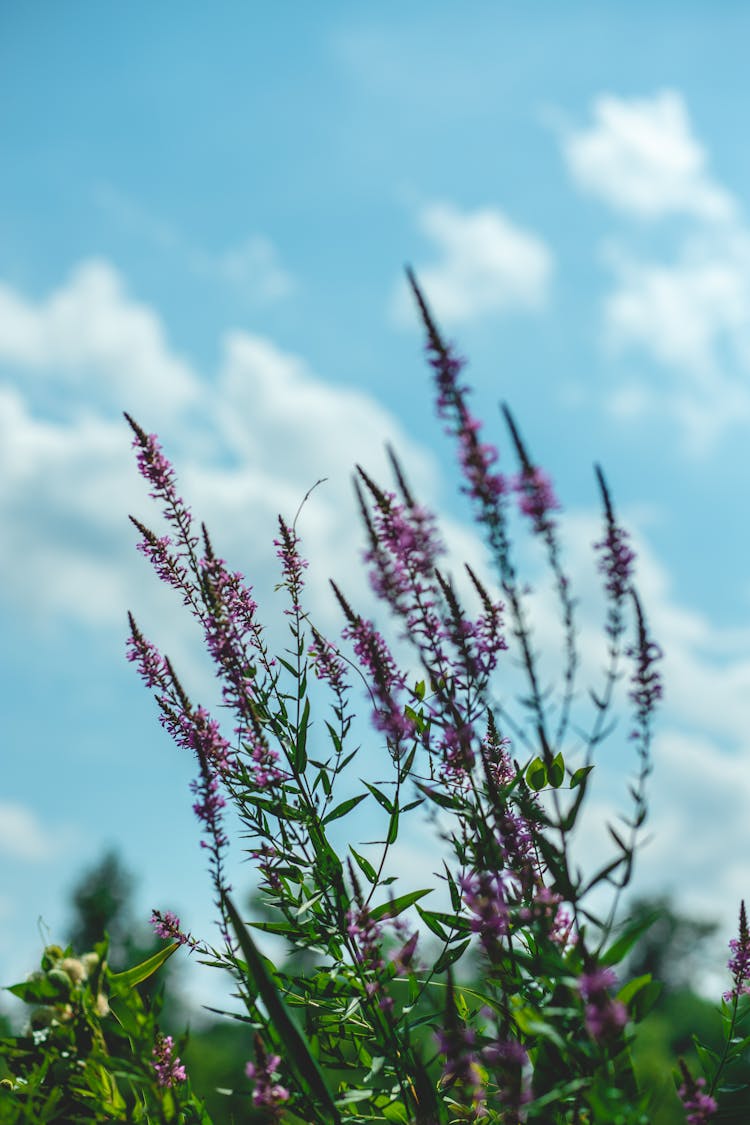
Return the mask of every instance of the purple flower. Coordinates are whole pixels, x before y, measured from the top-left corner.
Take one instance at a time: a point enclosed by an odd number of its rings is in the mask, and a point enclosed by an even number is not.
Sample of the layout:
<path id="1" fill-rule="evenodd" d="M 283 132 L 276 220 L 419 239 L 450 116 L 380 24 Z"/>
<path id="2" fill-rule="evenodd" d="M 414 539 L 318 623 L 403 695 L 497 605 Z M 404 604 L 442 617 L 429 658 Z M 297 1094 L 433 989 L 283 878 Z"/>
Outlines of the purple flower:
<path id="1" fill-rule="evenodd" d="M 420 601 L 420 596 L 424 591 L 424 582 L 431 586 L 437 557 L 446 550 L 437 536 L 434 515 L 420 505 L 399 503 L 395 494 L 381 492 L 360 468 L 360 473 L 376 500 L 372 521 L 368 526 L 371 536 L 371 547 L 364 553 L 365 561 L 370 564 L 369 576 L 371 585 L 376 594 L 390 603 L 396 611 L 403 614 Z"/>
<path id="2" fill-rule="evenodd" d="M 605 588 L 612 599 L 617 605 L 621 602 L 630 588 L 636 556 L 628 542 L 630 536 L 616 521 L 608 489 L 602 471 L 597 467 L 596 471 L 603 498 L 605 510 L 605 537 L 593 545 L 600 556 L 598 568 L 605 577 Z"/>
<path id="3" fill-rule="evenodd" d="M 278 1069 L 281 1060 L 279 1055 L 266 1055 L 259 1036 L 256 1036 L 255 1045 L 256 1063 L 248 1062 L 245 1070 L 247 1077 L 255 1082 L 252 1098 L 253 1105 L 257 1107 L 265 1107 L 270 1111 L 269 1120 L 278 1120 L 282 1107 L 289 1099 L 290 1095 L 287 1089 L 274 1080 L 274 1076 Z"/>
<path id="4" fill-rule="evenodd" d="M 247 748 L 250 752 L 252 774 L 256 785 L 261 790 L 267 790 L 272 788 L 289 776 L 277 766 L 279 755 L 259 735 L 251 739 L 250 744 Z"/>
<path id="5" fill-rule="evenodd" d="M 443 1083 L 450 1084 L 457 1083 L 468 1093 L 477 1116 L 484 1116 L 484 1104 L 486 1099 L 485 1082 L 476 1045 L 476 1037 L 473 1029 L 457 1024 L 435 1032 L 439 1051 L 445 1058 L 443 1069 Z"/>
<path id="6" fill-rule="evenodd" d="M 750 995 L 750 941 L 745 904 L 743 899 L 740 906 L 739 921 L 739 935 L 737 939 L 730 939 L 729 943 L 732 956 L 728 963 L 728 967 L 733 977 L 733 988 L 724 994 L 724 1000 L 738 1000 L 741 995 Z"/>
<path id="7" fill-rule="evenodd" d="M 529 465 L 511 480 L 511 486 L 518 494 L 519 508 L 521 512 L 532 520 L 534 531 L 539 534 L 544 534 L 550 531 L 554 525 L 550 512 L 561 508 L 554 492 L 551 479 L 541 468 Z"/>
<path id="8" fill-rule="evenodd" d="M 507 899 L 507 877 L 502 873 L 482 872 L 464 876 L 460 880 L 464 902 L 474 916 L 471 921 L 471 930 L 480 935 L 480 943 L 490 956 L 502 938 L 507 935 L 509 927 L 509 911 Z"/>
<path id="9" fill-rule="evenodd" d="M 185 944 L 194 945 L 192 939 L 182 931 L 179 917 L 173 911 L 160 912 L 153 909 L 150 921 L 156 935 L 162 939 L 176 941 L 181 945 Z"/>
<path id="10" fill-rule="evenodd" d="M 156 1073 L 158 1085 L 163 1088 L 174 1087 L 177 1083 L 185 1081 L 187 1076 L 185 1067 L 174 1053 L 174 1043 L 172 1037 L 158 1034 L 153 1050 L 153 1066 Z"/>
<path id="11" fill-rule="evenodd" d="M 354 613 L 335 584 L 331 582 L 334 592 L 349 622 L 342 632 L 342 638 L 352 640 L 354 651 L 370 686 L 373 703 L 373 722 L 376 728 L 385 734 L 397 754 L 400 742 L 414 736 L 416 726 L 405 714 L 399 699 L 406 686 L 405 678 L 398 668 L 385 640 L 371 622 Z"/>
<path id="12" fill-rule="evenodd" d="M 657 702 L 662 696 L 662 686 L 661 677 L 654 664 L 662 658 L 662 650 L 651 638 L 648 633 L 645 620 L 637 596 L 633 593 L 637 619 L 637 644 L 626 650 L 626 655 L 635 660 L 635 667 L 631 680 L 631 689 L 629 695 L 636 708 L 637 729 L 633 733 L 633 737 L 639 737 L 646 729 Z"/>
<path id="13" fill-rule="evenodd" d="M 528 1078 L 529 1057 L 524 1047 L 517 1040 L 499 1039 L 483 1047 L 481 1056 L 498 1085 L 498 1096 L 503 1109 L 503 1121 L 510 1125 L 517 1125 L 521 1120 L 521 1109 L 532 1100 L 532 1092 Z"/>
<path id="14" fill-rule="evenodd" d="M 192 518 L 191 514 L 181 497 L 177 494 L 175 473 L 171 464 L 162 451 L 157 435 L 147 433 L 125 412 L 126 418 L 134 433 L 133 447 L 137 450 L 136 460 L 139 471 L 143 477 L 151 486 L 150 492 L 151 498 L 162 500 L 164 516 L 177 532 L 177 538 L 183 544 L 185 553 L 194 559 L 193 551 L 199 539 L 191 534 Z"/>
<path id="15" fill-rule="evenodd" d="M 335 645 L 323 637 L 318 631 L 313 628 L 314 644 L 309 648 L 308 654 L 313 663 L 314 672 L 318 679 L 329 684 L 333 691 L 340 697 L 347 691 L 349 686 L 346 677 L 346 666 Z"/>
<path id="16" fill-rule="evenodd" d="M 138 672 L 148 688 L 158 687 L 163 691 L 167 690 L 169 675 L 168 666 L 164 658 L 154 644 L 150 642 L 141 634 L 132 615 L 129 612 L 130 634 L 127 644 L 127 659 L 137 665 Z"/>
<path id="17" fill-rule="evenodd" d="M 478 503 L 480 510 L 479 519 L 494 524 L 498 521 L 498 500 L 507 492 L 507 484 L 502 474 L 493 471 L 492 467 L 498 459 L 498 451 L 493 445 L 480 441 L 481 423 L 471 415 L 466 403 L 468 388 L 459 381 L 466 360 L 455 355 L 451 347 L 443 342 L 413 275 L 409 273 L 409 279 L 417 301 L 428 336 L 426 348 L 429 364 L 433 368 L 437 392 L 437 415 L 446 422 L 446 431 L 457 438 L 459 462 L 466 482 L 462 490 Z"/>
<path id="18" fill-rule="evenodd" d="M 299 538 L 295 530 L 287 525 L 281 516 L 279 516 L 280 539 L 274 539 L 274 544 L 277 548 L 277 556 L 282 562 L 282 568 L 284 583 L 292 597 L 292 609 L 284 612 L 298 615 L 302 612 L 300 604 L 300 594 L 304 584 L 303 573 L 309 563 L 300 555 L 298 550 Z"/>
<path id="19" fill-rule="evenodd" d="M 683 1059 L 679 1059 L 679 1065 L 682 1073 L 683 1081 L 677 1091 L 687 1115 L 686 1120 L 687 1125 L 705 1125 L 719 1108 L 715 1099 L 704 1092 L 706 1083 L 705 1078 L 701 1077 L 694 1079 L 690 1073 Z"/>
<path id="20" fill-rule="evenodd" d="M 206 827 L 208 840 L 201 840 L 201 846 L 218 850 L 225 847 L 229 842 L 221 824 L 221 814 L 225 804 L 225 800 L 218 790 L 218 778 L 203 771 L 200 777 L 190 782 L 190 789 L 197 798 L 193 805 L 193 811 L 198 818 Z"/>
<path id="21" fill-rule="evenodd" d="M 585 1019 L 587 1030 L 594 1039 L 601 1040 L 613 1037 L 627 1024 L 627 1009 L 623 1003 L 613 999 L 609 994 L 609 988 L 617 984 L 617 977 L 612 969 L 606 967 L 595 969 L 580 976 L 578 983 L 579 991 L 586 1002 Z"/>
<path id="22" fill-rule="evenodd" d="M 419 935 L 419 931 L 414 931 L 401 948 L 390 955 L 390 959 L 394 966 L 397 974 L 404 974 L 408 972 L 412 963 Z"/>

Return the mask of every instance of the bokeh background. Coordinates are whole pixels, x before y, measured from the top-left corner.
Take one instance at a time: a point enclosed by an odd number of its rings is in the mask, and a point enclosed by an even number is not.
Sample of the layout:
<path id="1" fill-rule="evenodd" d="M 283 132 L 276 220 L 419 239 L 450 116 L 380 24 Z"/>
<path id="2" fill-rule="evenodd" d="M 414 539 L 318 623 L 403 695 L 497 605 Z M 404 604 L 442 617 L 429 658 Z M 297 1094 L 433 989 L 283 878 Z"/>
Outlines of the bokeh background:
<path id="1" fill-rule="evenodd" d="M 563 503 L 568 559 L 583 594 L 583 644 L 599 517 L 592 465 L 601 461 L 639 552 L 640 583 L 654 632 L 664 648 L 665 701 L 655 744 L 650 845 L 641 856 L 637 888 L 671 893 L 687 914 L 719 920 L 715 988 L 741 896 L 750 897 L 750 601 L 747 503 L 750 412 L 750 153 L 746 137 L 750 11 L 745 3 L 496 3 L 148 4 L 5 2 L 0 6 L 0 754 L 0 983 L 24 976 L 65 923 L 67 897 L 81 870 L 112 846 L 138 875 L 137 910 L 173 907 L 189 927 L 210 937 L 211 899 L 188 788 L 194 767 L 158 727 L 155 706 L 125 658 L 126 610 L 171 654 L 199 699 L 216 693 L 191 622 L 137 553 L 129 511 L 150 522 L 154 514 L 134 466 L 123 409 L 160 435 L 196 515 L 208 519 L 219 553 L 248 575 L 274 634 L 276 565 L 272 540 L 278 511 L 291 518 L 310 485 L 325 476 L 300 518 L 315 620 L 335 634 L 341 624 L 325 580 L 335 574 L 354 598 L 367 599 L 350 478 L 355 460 L 380 474 L 385 440 L 397 445 L 418 494 L 444 514 L 451 544 L 468 555 L 481 551 L 458 495 L 450 451 L 434 416 L 419 327 L 403 281 L 403 263 L 413 264 L 442 326 L 469 358 L 476 406 L 512 468 L 497 403 L 510 402 L 535 458 L 551 473 Z M 586 851 L 595 859 L 633 766 L 625 744 L 606 760 Z M 434 862 L 429 833 L 417 828 L 404 845 L 404 871 L 422 878 Z M 237 886 L 253 886 L 238 856 Z"/>

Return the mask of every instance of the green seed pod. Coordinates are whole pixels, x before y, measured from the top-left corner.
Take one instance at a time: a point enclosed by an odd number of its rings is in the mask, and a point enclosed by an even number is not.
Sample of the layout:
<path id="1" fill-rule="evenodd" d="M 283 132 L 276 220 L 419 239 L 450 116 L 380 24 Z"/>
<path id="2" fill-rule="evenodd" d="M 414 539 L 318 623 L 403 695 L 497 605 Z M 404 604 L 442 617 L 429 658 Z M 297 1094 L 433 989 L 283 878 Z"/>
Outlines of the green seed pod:
<path id="1" fill-rule="evenodd" d="M 63 956 L 63 949 L 58 945 L 51 945 L 46 947 L 42 956 L 41 965 L 42 969 L 46 971 L 52 969 Z"/>
<path id="2" fill-rule="evenodd" d="M 73 982 L 68 974 L 63 970 L 59 968 L 53 968 L 47 974 L 47 981 L 53 985 L 56 995 L 59 999 L 64 1000 L 68 999 L 73 989 Z"/>

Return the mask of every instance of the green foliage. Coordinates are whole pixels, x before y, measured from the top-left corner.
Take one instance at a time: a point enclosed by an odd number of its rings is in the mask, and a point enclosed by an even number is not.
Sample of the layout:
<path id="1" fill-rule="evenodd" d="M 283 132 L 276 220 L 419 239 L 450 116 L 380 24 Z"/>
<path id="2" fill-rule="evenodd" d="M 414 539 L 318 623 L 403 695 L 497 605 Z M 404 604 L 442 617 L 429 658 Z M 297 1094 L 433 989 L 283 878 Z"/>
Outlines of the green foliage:
<path id="1" fill-rule="evenodd" d="M 157 1125 L 211 1125 L 209 1117 L 187 1080 L 161 1087 L 154 1065 L 153 1052 L 159 1037 L 159 1002 L 147 1003 L 135 986 L 151 977 L 177 947 L 168 947 L 147 962 L 115 975 L 108 968 L 106 939 L 78 957 L 71 947 L 48 946 L 42 957 L 40 968 L 25 981 L 8 988 L 30 1008 L 27 1028 L 18 1036 L 5 1035 L 0 1041 L 0 1054 L 8 1071 L 0 1086 L 0 1125 L 63 1125 L 121 1121 Z"/>

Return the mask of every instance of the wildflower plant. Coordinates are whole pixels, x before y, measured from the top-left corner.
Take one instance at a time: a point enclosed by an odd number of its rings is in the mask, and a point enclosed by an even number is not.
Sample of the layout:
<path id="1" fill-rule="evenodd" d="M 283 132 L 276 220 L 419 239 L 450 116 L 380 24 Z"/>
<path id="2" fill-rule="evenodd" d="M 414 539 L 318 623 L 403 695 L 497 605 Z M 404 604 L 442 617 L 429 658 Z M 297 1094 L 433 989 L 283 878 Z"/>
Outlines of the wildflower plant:
<path id="1" fill-rule="evenodd" d="M 39 967 L 28 979 L 8 989 L 28 1007 L 28 1021 L 19 1035 L 0 1040 L 0 1057 L 7 1073 L 0 1083 L 0 1124 L 5 1125 L 64 1125 L 103 1122 L 148 1122 L 161 1125 L 211 1125 L 202 1103 L 192 1091 L 189 1078 L 177 1051 L 183 1049 L 159 1029 L 160 996 L 150 1001 L 141 996 L 138 986 L 158 971 L 178 947 L 174 942 L 143 962 L 119 973 L 112 972 L 107 961 L 108 942 L 104 939 L 82 955 L 56 945 L 46 946 Z"/>
<path id="2" fill-rule="evenodd" d="M 557 530 L 561 506 L 548 472 L 533 459 L 507 406 L 501 409 L 517 464 L 507 473 L 471 407 L 464 362 L 442 338 L 414 276 L 408 275 L 426 335 L 438 416 L 455 448 L 463 493 L 485 542 L 493 576 L 485 581 L 468 564 L 462 585 L 443 567 L 444 548 L 434 515 L 414 497 L 395 452 L 389 451 L 394 481 L 384 485 L 358 465 L 354 488 L 366 539 L 364 561 L 372 590 L 395 626 L 395 645 L 378 623 L 361 612 L 341 584 L 330 584 L 342 616 L 340 636 L 328 637 L 305 608 L 305 561 L 296 522 L 279 517 L 276 547 L 287 634 L 285 651 L 271 655 L 251 587 L 220 556 L 178 491 L 175 472 L 157 440 L 128 415 L 139 469 L 167 524 L 161 536 L 132 516 L 142 552 L 195 618 L 216 671 L 229 726 L 189 697 L 170 658 L 159 651 L 131 616 L 128 656 L 157 700 L 162 725 L 196 763 L 192 800 L 212 882 L 221 942 L 216 946 L 185 932 L 175 914 L 153 912 L 157 934 L 231 974 L 248 1029 L 247 1110 L 288 1125 L 380 1122 L 439 1125 L 462 1121 L 647 1124 L 648 1096 L 639 1089 L 630 1051 L 636 1026 L 659 992 L 649 974 L 623 984 L 617 971 L 648 923 L 616 921 L 645 823 L 653 718 L 661 693 L 660 650 L 652 636 L 635 586 L 635 554 L 598 468 L 604 527 L 595 546 L 605 602 L 606 661 L 598 682 L 582 690 L 574 597 Z M 605 740 L 624 707 L 634 767 L 630 813 L 608 829 L 614 850 L 594 872 L 583 872 L 572 858 L 572 843 Z M 710 1119 L 724 1065 L 737 1050 L 738 1011 L 750 977 L 750 943 L 744 909 L 731 964 L 726 1058 L 700 1053 L 707 1074 L 695 1079 L 685 1066 L 677 1079 L 687 1121 Z M 545 557 L 560 613 L 562 665 L 552 683 L 536 649 L 528 585 L 510 529 L 520 518 Z M 404 887 L 392 873 L 392 855 L 408 818 L 429 816 L 442 845 L 442 906 L 428 899 L 433 886 Z M 268 918 L 249 922 L 237 911 L 227 874 L 229 809 L 239 824 L 243 851 L 255 866 Z M 309 972 L 278 967 L 258 950 L 254 932 L 280 937 L 291 950 L 305 950 Z M 380 824 L 377 844 L 351 836 L 341 855 L 331 840 L 352 812 L 359 823 L 366 805 Z M 358 780 L 357 691 L 369 710 L 368 760 L 378 762 L 375 778 Z M 161 1037 L 151 1046 L 159 1089 L 183 1073 L 170 1041 Z M 479 957 L 479 983 L 467 984 L 464 969 Z"/>

